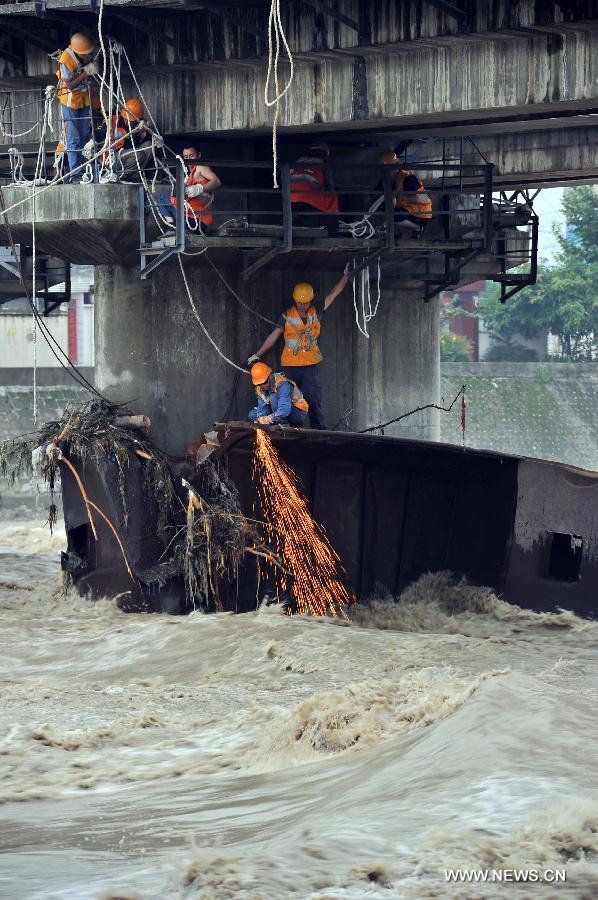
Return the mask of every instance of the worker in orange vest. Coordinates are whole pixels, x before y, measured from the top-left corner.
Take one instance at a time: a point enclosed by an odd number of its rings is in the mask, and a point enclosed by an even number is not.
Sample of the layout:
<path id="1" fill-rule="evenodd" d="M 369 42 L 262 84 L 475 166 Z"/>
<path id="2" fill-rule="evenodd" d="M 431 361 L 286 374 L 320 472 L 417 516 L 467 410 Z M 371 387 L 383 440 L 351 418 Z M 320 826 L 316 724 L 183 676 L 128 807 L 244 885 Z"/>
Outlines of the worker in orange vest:
<path id="1" fill-rule="evenodd" d="M 183 158 L 188 166 L 189 174 L 186 180 L 185 196 L 188 226 L 193 227 L 196 221 L 204 228 L 213 224 L 213 216 L 211 210 L 213 202 L 212 192 L 221 186 L 221 181 L 209 166 L 200 164 L 202 154 L 194 145 L 183 148 Z M 163 217 L 168 225 L 174 225 L 176 210 L 176 198 L 164 192 L 159 195 L 158 204 Z"/>
<path id="2" fill-rule="evenodd" d="M 348 265 L 342 277 L 322 301 L 314 301 L 314 290 L 311 284 L 303 282 L 295 285 L 292 296 L 294 302 L 280 317 L 276 326 L 260 347 L 257 352 L 248 359 L 248 365 L 260 362 L 263 355 L 276 343 L 280 336 L 284 336 L 284 345 L 281 357 L 282 372 L 299 388 L 308 404 L 311 427 L 320 430 L 327 428 L 322 408 L 322 394 L 318 367 L 323 358 L 318 343 L 321 328 L 320 321 L 321 317 L 349 282 Z"/>
<path id="3" fill-rule="evenodd" d="M 425 191 L 423 183 L 412 171 L 400 168 L 400 162 L 394 151 L 386 151 L 377 158 L 380 164 L 397 166 L 391 172 L 391 177 L 394 195 L 395 221 L 402 230 L 412 232 L 419 237 L 432 218 L 432 201 Z"/>
<path id="4" fill-rule="evenodd" d="M 58 82 L 57 96 L 61 104 L 62 116 L 65 124 L 67 152 L 70 171 L 81 177 L 85 163 L 82 151 L 92 133 L 92 113 L 90 107 L 90 99 L 95 95 L 88 86 L 88 77 L 98 74 L 98 65 L 93 61 L 94 47 L 92 39 L 77 31 L 71 37 L 69 45 L 60 55 L 56 75 Z"/>
<path id="5" fill-rule="evenodd" d="M 307 154 L 299 157 L 290 170 L 291 205 L 296 224 L 308 227 L 327 227 L 330 234 L 335 234 L 338 229 L 339 202 L 337 193 L 330 193 L 334 188 L 331 176 L 321 165 L 330 159 L 330 146 L 324 142 L 318 142 L 309 146 Z M 295 220 L 295 213 L 299 214 Z"/>
<path id="6" fill-rule="evenodd" d="M 126 100 L 118 115 L 112 116 L 108 145 L 115 155 L 115 175 L 126 180 L 141 180 L 141 174 L 149 163 L 152 156 L 152 137 L 156 146 L 163 146 L 162 138 L 152 135 L 147 126 L 143 102 L 138 98 L 131 98 Z M 103 122 L 94 132 L 94 139 L 87 143 L 83 151 L 84 156 L 91 158 L 94 148 L 101 149 L 105 141 L 107 129 Z M 103 162 L 108 157 L 109 149 L 103 155 Z"/>
<path id="7" fill-rule="evenodd" d="M 258 400 L 257 406 L 249 412 L 248 419 L 259 424 L 274 424 L 302 428 L 308 411 L 308 405 L 301 391 L 294 382 L 281 372 L 274 373 L 271 367 L 260 361 L 256 361 L 251 367 L 251 376 Z"/>

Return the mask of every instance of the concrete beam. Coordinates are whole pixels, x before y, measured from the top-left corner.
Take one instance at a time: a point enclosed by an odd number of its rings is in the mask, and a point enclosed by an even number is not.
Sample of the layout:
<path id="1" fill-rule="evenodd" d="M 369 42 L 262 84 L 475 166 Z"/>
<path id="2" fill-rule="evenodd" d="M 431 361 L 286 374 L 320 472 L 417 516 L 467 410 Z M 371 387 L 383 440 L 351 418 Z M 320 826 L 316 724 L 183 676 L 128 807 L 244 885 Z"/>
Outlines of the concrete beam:
<path id="1" fill-rule="evenodd" d="M 39 188 L 35 203 L 36 243 L 40 251 L 79 264 L 120 264 L 137 262 L 139 258 L 138 201 L 138 190 L 135 186 L 116 184 L 76 184 L 72 185 L 54 185 L 44 191 Z M 34 216 L 31 186 L 3 187 L 5 207 L 10 210 L 8 216 L 15 242 L 32 246 L 32 220 Z"/>
<path id="2" fill-rule="evenodd" d="M 598 122 L 591 127 L 546 129 L 539 131 L 476 136 L 475 144 L 467 140 L 463 141 L 463 162 L 479 164 L 481 154 L 486 161 L 495 164 L 494 185 L 499 186 L 520 187 L 524 186 L 537 187 L 567 184 L 598 182 Z M 461 141 L 457 138 L 447 138 L 445 145 L 446 156 L 459 159 L 461 152 Z M 442 142 L 438 141 L 417 159 L 421 163 L 438 159 L 442 150 Z"/>
<path id="3" fill-rule="evenodd" d="M 281 124 L 290 128 L 364 128 L 392 124 L 423 127 L 460 122 L 464 128 L 479 121 L 498 122 L 507 115 L 525 120 L 567 110 L 598 109 L 598 40 L 595 1 L 576 2 L 574 14 L 564 15 L 556 5 L 522 0 L 515 6 L 507 0 L 484 0 L 475 4 L 464 31 L 429 4 L 400 4 L 370 0 L 369 9 L 373 33 L 371 46 L 357 46 L 354 30 L 343 26 L 326 30 L 326 51 L 311 53 L 317 26 L 314 11 L 299 3 L 287 4 L 287 26 L 297 64 L 293 86 L 281 109 Z M 183 59 L 171 48 L 138 34 L 115 19 L 114 36 L 124 42 L 142 80 L 144 94 L 164 134 L 271 128 L 272 112 L 264 106 L 265 59 L 255 56 L 256 39 L 252 37 L 253 56 L 235 28 L 206 13 L 190 15 L 163 10 L 159 20 L 165 34 L 174 39 L 183 28 L 188 51 Z M 35 48 L 26 51 L 26 75 L 36 79 L 52 80 L 45 55 Z M 364 102 L 354 103 L 354 85 L 358 80 Z M 78 8 L 64 0 L 59 0 L 58 8 Z M 16 82 L 12 78 L 3 83 L 14 90 Z M 346 10 L 355 18 L 355 1 Z"/>

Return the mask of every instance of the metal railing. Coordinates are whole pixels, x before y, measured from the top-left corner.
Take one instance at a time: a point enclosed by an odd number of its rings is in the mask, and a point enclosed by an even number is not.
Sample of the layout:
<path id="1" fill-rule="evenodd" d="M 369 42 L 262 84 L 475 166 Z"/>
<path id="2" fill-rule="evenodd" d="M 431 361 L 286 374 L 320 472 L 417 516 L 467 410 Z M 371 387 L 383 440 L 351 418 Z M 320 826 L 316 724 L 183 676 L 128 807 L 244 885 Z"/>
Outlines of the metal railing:
<path id="1" fill-rule="evenodd" d="M 69 172 L 67 130 L 62 114 L 63 104 L 57 99 L 53 99 L 53 126 L 48 136 L 48 128 L 42 127 L 46 113 L 46 95 L 44 88 L 36 90 L 22 89 L 0 90 L 0 141 L 5 141 L 10 150 L 0 153 L 0 162 L 5 158 L 8 162 L 6 169 L 0 168 L 0 178 L 16 182 L 21 179 L 30 180 L 35 177 L 38 160 L 41 170 L 38 177 L 45 181 L 52 177 L 56 145 L 63 144 L 62 173 L 67 181 L 72 177 L 83 175 L 88 164 L 84 163 Z M 96 156 L 95 128 L 97 124 L 92 103 L 92 89 L 90 85 L 83 85 L 77 89 L 88 94 L 88 104 L 85 108 L 89 113 L 81 118 L 90 122 L 90 137 L 94 148 L 92 156 Z M 90 164 L 92 181 L 97 183 L 99 169 L 97 160 Z M 34 150 L 28 146 L 32 143 L 36 145 Z"/>
<path id="2" fill-rule="evenodd" d="M 382 254 L 389 255 L 404 247 L 399 240 L 396 198 L 413 196 L 413 192 L 395 191 L 392 180 L 393 167 L 388 165 L 351 163 L 317 164 L 336 188 L 317 192 L 322 196 L 338 197 L 340 213 L 323 212 L 314 208 L 299 210 L 293 201 L 292 170 L 299 165 L 295 162 L 280 162 L 278 166 L 279 189 L 267 185 L 272 176 L 272 162 L 211 159 L 202 159 L 200 163 L 214 168 L 223 183 L 215 192 L 209 213 L 214 219 L 214 227 L 205 232 L 208 238 L 216 230 L 222 236 L 229 221 L 241 220 L 248 233 L 259 230 L 276 242 L 273 247 L 243 270 L 246 279 L 278 255 L 291 252 L 297 240 L 316 239 L 334 249 L 334 243 L 350 239 L 338 233 L 342 223 L 358 222 L 367 217 L 370 224 L 369 237 L 355 240 L 355 247 L 364 257 L 359 267 L 365 266 Z M 419 246 L 414 243 L 409 250 L 420 255 L 428 255 L 445 250 L 457 252 L 464 243 L 463 233 L 475 231 L 475 252 L 489 251 L 493 242 L 492 165 L 427 162 L 413 167 L 433 202 L 433 213 Z M 202 213 L 179 215 L 184 206 L 185 190 L 183 166 L 178 162 L 177 182 L 173 195 L 176 202 L 177 218 L 174 247 L 147 266 L 145 256 L 142 262 L 143 278 L 175 252 L 185 250 L 187 230 L 202 224 Z M 140 247 L 144 247 L 152 215 L 156 217 L 158 202 L 140 189 Z M 235 236 L 240 247 L 243 234 Z M 314 230 L 321 223 L 326 230 Z M 302 231 L 306 223 L 310 233 Z"/>

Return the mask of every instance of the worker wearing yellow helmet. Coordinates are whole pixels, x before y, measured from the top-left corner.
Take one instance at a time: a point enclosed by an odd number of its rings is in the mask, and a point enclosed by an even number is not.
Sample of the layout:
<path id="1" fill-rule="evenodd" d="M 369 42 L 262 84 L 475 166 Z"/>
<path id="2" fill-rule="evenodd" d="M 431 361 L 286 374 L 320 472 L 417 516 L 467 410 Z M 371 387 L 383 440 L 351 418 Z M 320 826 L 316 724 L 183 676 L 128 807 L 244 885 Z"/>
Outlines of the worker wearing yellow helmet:
<path id="1" fill-rule="evenodd" d="M 393 188 L 395 212 L 395 222 L 402 231 L 411 231 L 414 236 L 420 236 L 432 218 L 432 202 L 421 181 L 412 171 L 402 168 L 398 158 L 392 149 L 379 154 L 377 161 L 379 164 L 392 166 L 391 173 L 391 180 Z M 383 190 L 383 183 L 381 182 L 378 189 Z"/>
<path id="2" fill-rule="evenodd" d="M 309 407 L 310 426 L 315 429 L 325 429 L 326 425 L 322 407 L 322 395 L 318 367 L 323 358 L 318 343 L 321 327 L 320 320 L 322 315 L 330 306 L 345 287 L 349 279 L 347 266 L 344 274 L 323 300 L 316 300 L 312 285 L 306 282 L 297 283 L 292 291 L 293 302 L 280 317 L 276 326 L 254 355 L 247 360 L 249 365 L 260 362 L 263 355 L 274 346 L 280 337 L 284 335 L 284 345 L 281 357 L 282 372 L 291 380 L 302 393 Z"/>
<path id="3" fill-rule="evenodd" d="M 58 88 L 57 95 L 60 102 L 66 134 L 66 143 L 69 167 L 77 175 L 82 175 L 85 161 L 82 151 L 92 134 L 92 106 L 95 93 L 90 86 L 89 77 L 98 74 L 98 68 L 93 58 L 95 49 L 92 40 L 83 33 L 77 32 L 71 36 L 69 45 L 60 55 L 56 76 L 58 80 Z"/>

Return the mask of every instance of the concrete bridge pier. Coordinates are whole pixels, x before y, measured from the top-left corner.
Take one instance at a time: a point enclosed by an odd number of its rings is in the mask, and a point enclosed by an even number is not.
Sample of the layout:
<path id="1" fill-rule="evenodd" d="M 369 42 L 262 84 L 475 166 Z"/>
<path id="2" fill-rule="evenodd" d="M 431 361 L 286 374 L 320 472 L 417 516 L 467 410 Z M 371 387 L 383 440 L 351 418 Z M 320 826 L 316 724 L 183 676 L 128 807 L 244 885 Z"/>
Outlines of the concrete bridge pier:
<path id="1" fill-rule="evenodd" d="M 165 451 L 182 454 L 196 435 L 222 419 L 244 419 L 255 399 L 248 378 L 228 365 L 206 338 L 191 309 L 177 261 L 160 266 L 145 282 L 140 280 L 137 267 L 96 266 L 96 385 L 111 400 L 130 403 L 135 412 L 147 413 L 152 421 L 151 436 Z M 377 317 L 369 323 L 370 339 L 357 332 L 351 289 L 349 285 L 323 317 L 321 343 L 324 360 L 320 368 L 328 426 L 360 430 L 427 403 L 439 401 L 438 300 L 424 303 L 421 292 L 383 289 Z M 183 257 L 186 275 L 199 316 L 222 353 L 241 366 L 273 327 L 239 304 L 214 271 Z M 297 281 L 306 279 L 306 270 L 267 270 L 243 284 L 237 269 L 226 268 L 221 273 L 252 309 L 275 323 Z M 388 429 L 387 433 L 432 440 L 439 439 L 437 413 L 430 409 Z M 338 273 L 309 271 L 317 296 L 323 297 L 337 279 Z M 279 367 L 281 343 L 266 357 L 270 365 Z"/>
<path id="2" fill-rule="evenodd" d="M 384 422 L 424 405 L 439 402 L 440 388 L 440 364 L 439 341 L 440 325 L 438 296 L 424 303 L 423 289 L 402 289 L 398 280 L 393 287 L 382 289 L 377 315 L 367 326 L 370 336 L 367 340 L 355 327 L 353 340 L 354 356 L 353 377 L 355 402 L 352 429 L 359 430 Z M 386 434 L 425 440 L 440 441 L 439 410 L 427 409 L 385 429 Z"/>

